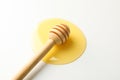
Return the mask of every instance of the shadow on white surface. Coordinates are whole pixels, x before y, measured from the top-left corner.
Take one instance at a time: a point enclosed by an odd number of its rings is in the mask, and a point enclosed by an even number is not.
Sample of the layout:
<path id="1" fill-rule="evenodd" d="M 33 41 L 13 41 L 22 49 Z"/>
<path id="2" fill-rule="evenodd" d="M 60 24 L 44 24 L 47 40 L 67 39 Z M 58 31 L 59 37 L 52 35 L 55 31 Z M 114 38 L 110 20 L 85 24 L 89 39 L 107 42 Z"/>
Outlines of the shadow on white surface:
<path id="1" fill-rule="evenodd" d="M 47 64 L 42 61 L 40 61 L 33 69 L 25 78 L 24 80 L 33 80 L 33 79 L 41 70 L 45 68 L 46 65 Z"/>

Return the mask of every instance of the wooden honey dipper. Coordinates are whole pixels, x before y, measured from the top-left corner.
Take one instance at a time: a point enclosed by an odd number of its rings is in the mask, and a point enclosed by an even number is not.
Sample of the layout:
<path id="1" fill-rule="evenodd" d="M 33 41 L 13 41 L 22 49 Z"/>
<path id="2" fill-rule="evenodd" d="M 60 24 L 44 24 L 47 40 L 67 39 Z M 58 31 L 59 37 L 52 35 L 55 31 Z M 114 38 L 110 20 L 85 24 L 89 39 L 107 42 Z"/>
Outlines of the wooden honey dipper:
<path id="1" fill-rule="evenodd" d="M 67 25 L 63 24 L 58 24 L 60 25 L 56 25 L 50 30 L 49 34 L 49 38 L 45 45 L 44 45 L 40 51 L 36 56 L 35 54 L 35 58 L 34 56 L 29 63 L 25 65 L 25 67 L 17 74 L 13 80 L 23 80 L 24 78 L 34 67 L 47 53 L 55 44 L 59 44 L 58 45 L 62 44 L 66 42 L 69 36 L 70 32 L 70 30 Z"/>

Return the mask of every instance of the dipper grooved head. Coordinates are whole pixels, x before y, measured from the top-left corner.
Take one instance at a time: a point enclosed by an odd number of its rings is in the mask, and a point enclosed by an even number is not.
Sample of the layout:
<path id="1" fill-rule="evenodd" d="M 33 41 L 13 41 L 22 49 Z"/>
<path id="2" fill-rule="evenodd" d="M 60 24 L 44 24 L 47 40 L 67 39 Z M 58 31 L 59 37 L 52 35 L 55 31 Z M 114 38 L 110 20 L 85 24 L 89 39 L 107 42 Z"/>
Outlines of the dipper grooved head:
<path id="1" fill-rule="evenodd" d="M 49 39 L 50 39 L 54 40 L 56 44 L 64 44 L 62 43 L 66 42 L 67 38 L 68 39 L 70 32 L 70 30 L 68 26 L 64 24 L 58 24 L 60 25 L 56 25 L 50 30 L 49 35 Z"/>

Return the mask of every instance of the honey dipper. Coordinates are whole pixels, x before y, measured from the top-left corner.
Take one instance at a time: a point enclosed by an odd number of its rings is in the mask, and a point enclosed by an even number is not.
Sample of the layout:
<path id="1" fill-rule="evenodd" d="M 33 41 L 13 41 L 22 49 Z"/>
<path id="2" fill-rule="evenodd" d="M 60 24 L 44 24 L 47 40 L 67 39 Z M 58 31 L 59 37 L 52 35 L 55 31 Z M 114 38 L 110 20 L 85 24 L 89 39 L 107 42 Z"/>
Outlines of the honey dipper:
<path id="1" fill-rule="evenodd" d="M 49 34 L 49 38 L 45 45 L 40 49 L 40 51 L 36 56 L 35 54 L 35 58 L 34 56 L 29 63 L 25 65 L 25 67 L 15 76 L 14 80 L 23 80 L 24 78 L 34 67 L 47 53 L 55 44 L 59 45 L 64 44 L 67 40 L 69 36 L 70 32 L 70 30 L 67 25 L 63 24 L 59 24 L 54 26 L 53 27 L 50 31 Z"/>

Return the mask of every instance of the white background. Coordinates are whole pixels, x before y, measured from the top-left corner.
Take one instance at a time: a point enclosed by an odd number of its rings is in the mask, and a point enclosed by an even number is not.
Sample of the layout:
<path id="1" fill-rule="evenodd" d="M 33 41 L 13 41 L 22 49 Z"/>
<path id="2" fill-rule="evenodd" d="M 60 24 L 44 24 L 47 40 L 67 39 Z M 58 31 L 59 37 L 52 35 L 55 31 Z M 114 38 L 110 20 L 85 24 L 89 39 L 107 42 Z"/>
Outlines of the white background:
<path id="1" fill-rule="evenodd" d="M 118 0 L 0 0 L 0 80 L 10 80 L 12 76 L 14 76 L 15 73 L 21 69 L 24 64 L 34 55 L 33 50 L 32 52 L 31 39 L 32 33 L 37 26 L 38 23 L 45 19 L 52 18 L 60 18 L 68 20 L 72 22 L 78 26 L 84 33 L 87 39 L 87 48 L 85 52 L 82 56 L 82 57 L 75 61 L 75 62 L 65 65 L 45 65 L 45 67 L 35 76 L 34 76 L 33 80 L 87 80 L 120 80 L 120 1 Z"/>

